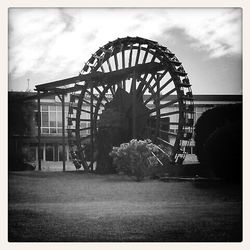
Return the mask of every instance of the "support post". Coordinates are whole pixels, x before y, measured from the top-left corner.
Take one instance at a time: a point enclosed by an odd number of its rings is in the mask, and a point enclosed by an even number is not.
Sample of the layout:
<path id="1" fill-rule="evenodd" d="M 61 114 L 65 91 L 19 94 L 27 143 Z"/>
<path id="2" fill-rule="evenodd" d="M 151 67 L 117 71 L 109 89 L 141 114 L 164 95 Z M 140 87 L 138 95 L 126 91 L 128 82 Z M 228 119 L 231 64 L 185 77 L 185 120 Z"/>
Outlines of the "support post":
<path id="1" fill-rule="evenodd" d="M 93 128 L 93 84 L 91 84 L 91 94 L 90 99 L 91 97 L 90 102 L 91 102 L 90 109 L 90 118 L 91 122 L 90 126 L 91 140 L 91 159 L 90 170 L 93 171 L 94 153 L 94 143 Z"/>
<path id="2" fill-rule="evenodd" d="M 157 80 L 156 100 L 156 104 L 155 104 L 158 109 L 157 108 L 156 115 L 157 113 L 156 120 L 157 118 L 156 123 L 156 133 L 155 131 L 156 137 L 159 136 L 160 124 L 160 111 L 161 111 L 159 107 L 160 105 L 160 90 L 159 92 L 160 86 L 159 76 L 157 73 L 156 78 L 157 78 L 156 82 Z"/>
<path id="3" fill-rule="evenodd" d="M 41 148 L 41 113 L 40 98 L 40 92 L 39 90 L 37 94 L 38 112 L 37 120 L 38 126 L 38 170 L 41 171 L 41 152 L 40 154 Z"/>
<path id="4" fill-rule="evenodd" d="M 62 95 L 62 100 L 61 98 L 62 108 L 62 144 L 63 154 L 62 158 L 63 162 L 63 171 L 65 171 L 66 170 L 65 165 L 65 98 L 63 93 Z"/>
<path id="5" fill-rule="evenodd" d="M 136 130 L 136 76 L 135 73 L 132 79 L 132 132 L 133 138 L 136 138 L 137 135 Z"/>

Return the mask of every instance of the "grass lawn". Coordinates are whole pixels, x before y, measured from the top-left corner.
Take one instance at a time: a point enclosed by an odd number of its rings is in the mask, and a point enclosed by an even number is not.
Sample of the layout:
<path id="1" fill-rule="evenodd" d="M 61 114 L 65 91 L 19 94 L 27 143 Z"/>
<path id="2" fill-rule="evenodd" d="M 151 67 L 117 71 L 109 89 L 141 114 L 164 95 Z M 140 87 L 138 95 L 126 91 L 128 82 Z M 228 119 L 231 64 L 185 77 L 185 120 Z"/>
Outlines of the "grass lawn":
<path id="1" fill-rule="evenodd" d="M 242 207 L 240 190 L 237 186 L 231 185 L 203 189 L 194 187 L 191 182 L 161 182 L 157 180 L 145 180 L 141 182 L 137 182 L 127 177 L 119 175 L 102 176 L 89 174 L 85 174 L 81 171 L 63 172 L 9 172 L 9 215 L 8 219 L 9 229 L 9 242 L 16 242 L 126 242 L 133 241 L 144 242 L 238 242 L 242 240 Z"/>

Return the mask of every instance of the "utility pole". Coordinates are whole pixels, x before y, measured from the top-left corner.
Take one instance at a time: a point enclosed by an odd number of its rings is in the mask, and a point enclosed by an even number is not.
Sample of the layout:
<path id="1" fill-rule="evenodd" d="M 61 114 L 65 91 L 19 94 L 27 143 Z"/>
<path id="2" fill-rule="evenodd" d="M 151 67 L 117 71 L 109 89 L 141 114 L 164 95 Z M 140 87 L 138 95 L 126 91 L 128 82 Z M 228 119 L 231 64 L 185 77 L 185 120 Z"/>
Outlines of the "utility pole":
<path id="1" fill-rule="evenodd" d="M 29 85 L 30 79 L 28 77 L 27 81 L 28 85 L 27 91 L 29 91 L 30 90 Z"/>

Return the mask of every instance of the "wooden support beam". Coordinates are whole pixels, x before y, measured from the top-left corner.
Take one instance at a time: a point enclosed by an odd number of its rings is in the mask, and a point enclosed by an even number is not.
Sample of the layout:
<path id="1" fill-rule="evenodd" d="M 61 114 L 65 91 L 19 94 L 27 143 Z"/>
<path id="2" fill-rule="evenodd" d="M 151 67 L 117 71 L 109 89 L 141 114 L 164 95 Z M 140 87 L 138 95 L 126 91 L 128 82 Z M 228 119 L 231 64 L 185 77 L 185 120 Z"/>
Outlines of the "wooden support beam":
<path id="1" fill-rule="evenodd" d="M 48 83 L 37 85 L 36 84 L 36 89 L 40 91 L 45 91 L 54 90 L 59 87 L 65 86 L 71 84 L 85 81 L 86 82 L 92 82 L 95 86 L 99 86 L 107 84 L 116 84 L 118 80 L 119 81 L 127 79 L 133 76 L 133 72 L 136 72 L 139 76 L 140 74 L 153 73 L 162 70 L 166 68 L 163 64 L 155 62 L 148 62 L 150 63 L 140 64 L 130 67 L 114 71 L 104 73 L 99 71 L 83 75 L 81 75 L 74 77 L 64 79 Z M 64 92 L 68 90 L 66 89 L 56 89 L 58 91 L 60 91 Z M 71 91 L 76 87 L 70 87 Z M 82 88 L 84 86 L 82 85 L 78 85 Z"/>
<path id="2" fill-rule="evenodd" d="M 157 137 L 157 139 L 166 145 L 171 146 L 169 147 L 174 148 L 174 145 L 173 145 L 167 141 L 162 139 L 163 138 Z"/>
<path id="3" fill-rule="evenodd" d="M 132 103 L 132 132 L 133 138 L 136 138 L 137 135 L 136 130 L 137 129 L 136 126 L 136 78 L 134 74 L 134 77 L 132 79 L 132 96 L 133 100 Z"/>
<path id="4" fill-rule="evenodd" d="M 66 169 L 65 162 L 65 97 L 62 93 L 61 99 L 62 107 L 62 146 L 63 150 L 62 155 L 63 153 L 62 157 L 63 165 L 63 171 L 67 170 Z"/>
<path id="5" fill-rule="evenodd" d="M 173 115 L 179 114 L 182 112 L 178 110 L 175 111 L 168 112 L 162 113 L 161 112 L 160 117 L 163 117 Z M 154 117 L 153 115 L 152 117 Z"/>
<path id="6" fill-rule="evenodd" d="M 40 154 L 41 148 L 41 107 L 40 98 L 40 94 L 39 90 L 37 94 L 38 106 L 38 115 L 37 119 L 38 125 L 38 170 L 41 171 L 41 152 Z"/>
<path id="7" fill-rule="evenodd" d="M 170 78 L 167 82 L 160 87 L 159 88 L 159 92 L 163 90 L 168 84 L 172 82 L 172 78 Z M 145 106 L 150 100 L 154 99 L 154 95 L 151 95 L 144 103 Z M 158 79 L 156 82 L 152 87 L 154 90 L 154 87 L 158 85 L 160 81 Z"/>
<path id="8" fill-rule="evenodd" d="M 91 161 L 90 170 L 93 171 L 94 153 L 94 142 L 93 127 L 93 120 L 94 122 L 93 115 L 93 110 L 94 112 L 93 105 L 93 86 L 92 84 L 91 91 L 91 97 L 90 95 L 91 99 L 90 111 L 90 115 L 91 125 L 90 123 L 91 128 L 90 132 L 91 138 Z"/>
<path id="9" fill-rule="evenodd" d="M 159 108 L 162 109 L 160 108 L 164 108 L 176 103 L 180 100 L 176 99 L 174 100 L 173 100 L 164 104 L 160 104 L 159 107 L 154 108 L 149 110 L 148 113 L 150 113 L 150 114 L 154 112 Z"/>
<path id="10" fill-rule="evenodd" d="M 157 119 L 156 120 L 156 136 L 159 136 L 160 123 L 160 119 L 161 109 L 159 108 L 160 106 L 160 90 L 159 92 L 160 85 L 160 81 L 157 81 L 156 99 L 155 104 L 157 109 L 156 112 Z M 157 75 L 157 78 L 159 78 L 159 75 Z"/>

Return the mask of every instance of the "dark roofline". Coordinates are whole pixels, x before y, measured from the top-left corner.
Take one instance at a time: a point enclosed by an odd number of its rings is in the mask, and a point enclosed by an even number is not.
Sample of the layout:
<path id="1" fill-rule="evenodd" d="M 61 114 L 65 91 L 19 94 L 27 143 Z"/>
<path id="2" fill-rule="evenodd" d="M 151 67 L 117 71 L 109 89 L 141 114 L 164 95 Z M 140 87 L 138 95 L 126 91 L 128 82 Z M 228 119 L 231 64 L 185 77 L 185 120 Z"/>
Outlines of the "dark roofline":
<path id="1" fill-rule="evenodd" d="M 241 101 L 242 103 L 243 96 L 241 95 L 194 95 L 193 98 L 194 96 L 194 101 L 234 101 L 239 102 Z"/>
<path id="2" fill-rule="evenodd" d="M 238 102 L 242 102 L 243 98 L 243 96 L 241 95 L 193 95 L 194 101 L 227 101 Z M 8 91 L 9 95 L 13 95 L 13 94 L 21 97 L 28 96 L 34 96 L 38 93 L 34 92 L 16 91 Z M 176 95 L 169 95 L 167 99 L 169 100 L 176 99 Z M 43 99 L 54 99 L 54 96 L 50 96 Z"/>

